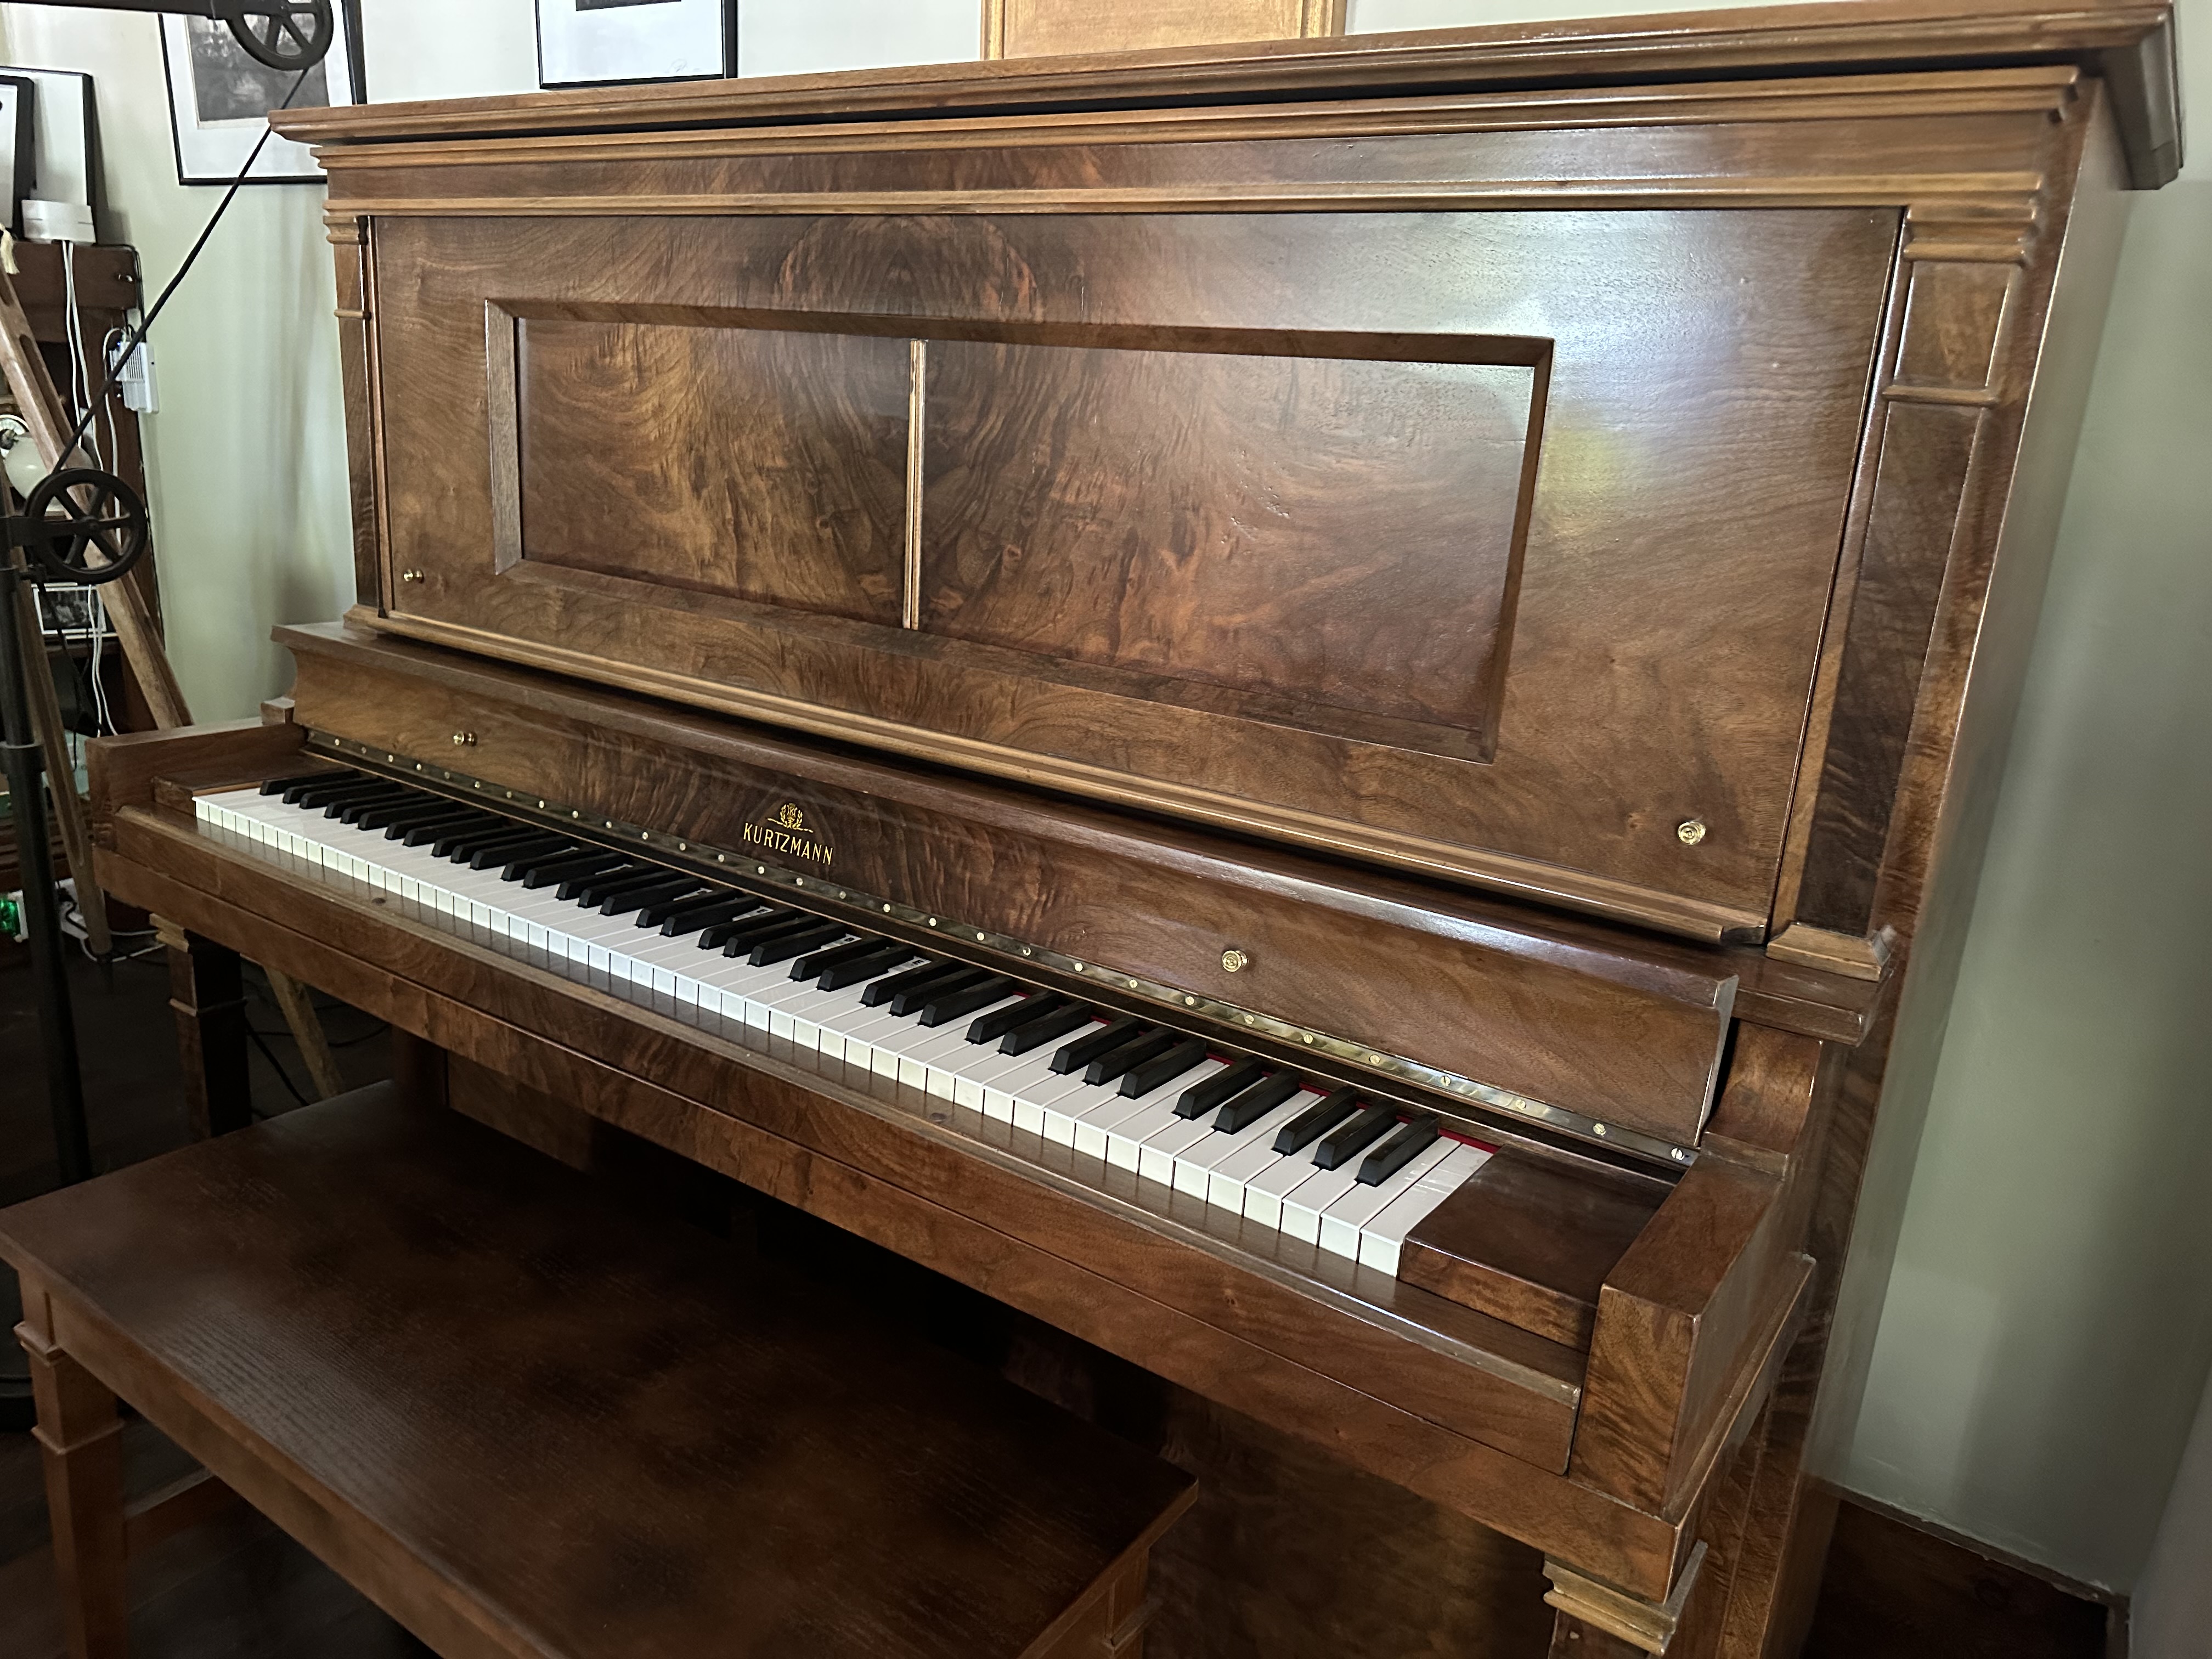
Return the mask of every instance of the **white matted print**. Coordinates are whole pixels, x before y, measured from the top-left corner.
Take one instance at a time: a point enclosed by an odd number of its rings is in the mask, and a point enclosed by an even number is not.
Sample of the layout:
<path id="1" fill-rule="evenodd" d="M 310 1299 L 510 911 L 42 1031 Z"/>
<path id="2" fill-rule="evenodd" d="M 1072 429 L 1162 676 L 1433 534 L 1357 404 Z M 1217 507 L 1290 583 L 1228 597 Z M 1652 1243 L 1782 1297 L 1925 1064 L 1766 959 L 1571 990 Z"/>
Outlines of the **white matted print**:
<path id="1" fill-rule="evenodd" d="M 720 77 L 736 73 L 732 15 L 736 0 L 537 0 L 539 84 L 546 88 Z"/>
<path id="2" fill-rule="evenodd" d="M 263 65 L 240 46 L 226 23 L 201 16 L 164 16 L 161 27 L 179 176 L 182 184 L 227 185 L 235 179 L 264 133 L 268 112 L 280 106 L 310 107 L 362 102 L 356 0 L 334 0 L 339 29 L 327 57 L 304 73 Z M 307 146 L 273 135 L 262 149 L 248 181 L 255 183 L 322 182 L 323 175 Z"/>

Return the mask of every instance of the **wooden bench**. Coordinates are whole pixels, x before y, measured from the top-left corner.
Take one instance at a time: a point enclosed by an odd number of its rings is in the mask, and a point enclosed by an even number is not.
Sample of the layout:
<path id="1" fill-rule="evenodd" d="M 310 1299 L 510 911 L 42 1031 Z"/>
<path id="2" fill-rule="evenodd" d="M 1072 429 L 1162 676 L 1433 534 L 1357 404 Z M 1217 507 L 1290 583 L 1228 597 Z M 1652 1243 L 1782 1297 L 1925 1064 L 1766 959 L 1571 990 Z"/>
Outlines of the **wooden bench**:
<path id="1" fill-rule="evenodd" d="M 1140 1644 L 1147 1550 L 1193 1498 L 1188 1477 L 985 1371 L 708 1237 L 618 1205 L 591 1180 L 452 1112 L 410 1103 L 382 1085 L 0 1212 L 0 1254 L 20 1273 L 71 1655 L 101 1659 L 125 1651 L 127 1556 L 235 1492 L 447 1659 L 749 1656 L 1129 1656 Z M 127 1516 L 118 1447 L 118 1396 L 188 1450 L 211 1476 Z"/>

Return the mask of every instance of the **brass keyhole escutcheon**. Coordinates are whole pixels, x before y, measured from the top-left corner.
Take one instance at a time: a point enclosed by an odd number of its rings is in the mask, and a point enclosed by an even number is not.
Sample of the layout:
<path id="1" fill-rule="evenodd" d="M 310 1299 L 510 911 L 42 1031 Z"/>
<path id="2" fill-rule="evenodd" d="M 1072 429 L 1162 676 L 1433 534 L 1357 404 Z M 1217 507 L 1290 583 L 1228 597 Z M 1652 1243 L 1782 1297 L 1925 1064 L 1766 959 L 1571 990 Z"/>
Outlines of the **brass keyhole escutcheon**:
<path id="1" fill-rule="evenodd" d="M 1250 957 L 1243 951 L 1233 947 L 1224 951 L 1221 958 L 1221 965 L 1224 971 L 1231 973 L 1238 972 L 1249 964 Z"/>
<path id="2" fill-rule="evenodd" d="M 1680 842 L 1686 846 L 1693 847 L 1698 845 L 1707 837 L 1708 827 L 1700 820 L 1692 818 L 1679 824 L 1675 832 Z"/>

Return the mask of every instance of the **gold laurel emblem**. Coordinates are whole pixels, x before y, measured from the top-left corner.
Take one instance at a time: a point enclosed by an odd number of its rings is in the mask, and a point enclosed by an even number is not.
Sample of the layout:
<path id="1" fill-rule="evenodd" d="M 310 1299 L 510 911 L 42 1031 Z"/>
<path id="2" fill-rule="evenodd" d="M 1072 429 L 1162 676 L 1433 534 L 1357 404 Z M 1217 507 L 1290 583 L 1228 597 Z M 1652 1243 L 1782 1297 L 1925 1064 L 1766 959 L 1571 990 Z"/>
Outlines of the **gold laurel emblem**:
<path id="1" fill-rule="evenodd" d="M 801 833 L 807 830 L 803 812 L 793 803 L 786 802 L 779 807 L 775 815 L 775 821 L 780 827 L 790 832 Z"/>

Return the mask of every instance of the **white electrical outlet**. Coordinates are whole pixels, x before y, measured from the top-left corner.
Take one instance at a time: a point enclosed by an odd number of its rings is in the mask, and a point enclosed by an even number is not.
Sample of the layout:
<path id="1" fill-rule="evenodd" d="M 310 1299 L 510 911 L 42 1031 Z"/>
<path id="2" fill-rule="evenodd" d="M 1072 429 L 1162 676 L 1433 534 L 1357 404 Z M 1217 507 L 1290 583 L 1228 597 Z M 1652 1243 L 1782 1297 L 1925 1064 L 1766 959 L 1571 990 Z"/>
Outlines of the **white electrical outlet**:
<path id="1" fill-rule="evenodd" d="M 121 356 L 119 342 L 109 371 L 115 375 L 118 390 L 127 408 L 143 416 L 158 411 L 158 391 L 150 342 L 142 341 L 126 361 Z"/>

